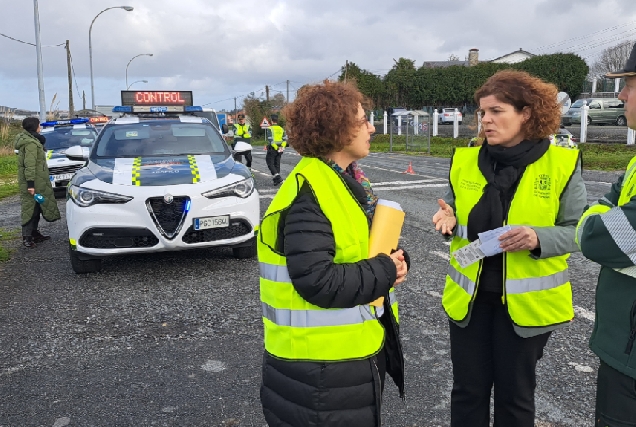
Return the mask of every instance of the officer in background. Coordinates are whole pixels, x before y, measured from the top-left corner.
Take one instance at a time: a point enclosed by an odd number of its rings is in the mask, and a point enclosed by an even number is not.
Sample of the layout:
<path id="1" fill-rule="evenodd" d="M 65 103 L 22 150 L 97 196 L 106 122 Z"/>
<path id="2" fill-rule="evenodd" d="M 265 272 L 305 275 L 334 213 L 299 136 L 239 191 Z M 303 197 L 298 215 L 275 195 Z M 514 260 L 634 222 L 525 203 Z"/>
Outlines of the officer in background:
<path id="1" fill-rule="evenodd" d="M 583 255 L 601 266 L 596 291 L 596 314 L 594 327 L 589 343 L 591 350 L 601 359 L 597 374 L 597 384 L 595 426 L 636 426 L 636 238 L 636 155 L 628 165 L 625 173 L 612 186 L 609 192 L 583 214 L 577 227 L 576 239 Z M 625 85 L 618 96 L 625 106 L 625 115 L 628 127 L 636 131 L 636 43 L 624 68 L 605 75 L 609 78 L 625 78 Z"/>
<path id="2" fill-rule="evenodd" d="M 244 114 L 238 114 L 238 123 L 234 123 L 233 134 L 233 141 L 232 148 L 233 150 L 237 142 L 243 141 L 251 145 L 251 129 L 250 125 L 246 123 L 245 116 Z M 246 161 L 246 166 L 251 169 L 252 161 L 252 155 L 251 151 L 247 151 L 234 154 L 234 159 L 237 161 L 242 163 L 242 157 L 244 154 Z"/>
<path id="3" fill-rule="evenodd" d="M 274 185 L 279 185 L 283 180 L 280 175 L 280 162 L 282 154 L 287 144 L 287 136 L 285 131 L 282 127 L 278 125 L 278 115 L 271 115 L 271 126 L 265 130 L 266 138 L 268 143 L 267 147 L 266 160 L 267 165 L 273 177 L 273 181 Z"/>

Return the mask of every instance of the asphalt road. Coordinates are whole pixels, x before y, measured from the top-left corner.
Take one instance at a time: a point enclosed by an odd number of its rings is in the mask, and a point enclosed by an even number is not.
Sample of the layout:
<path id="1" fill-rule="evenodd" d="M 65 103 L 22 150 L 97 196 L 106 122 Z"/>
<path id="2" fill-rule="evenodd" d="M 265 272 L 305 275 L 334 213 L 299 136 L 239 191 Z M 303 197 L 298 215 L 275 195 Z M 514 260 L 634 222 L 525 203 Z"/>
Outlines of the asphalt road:
<path id="1" fill-rule="evenodd" d="M 11 261 L 0 266 L 0 426 L 265 426 L 259 400 L 262 330 L 256 260 L 234 260 L 229 250 L 215 249 L 107 259 L 100 274 L 78 276 L 73 273 L 68 260 L 65 221 L 41 226 L 53 239 L 30 251 L 18 246 Z M 440 303 L 449 247 L 434 231 L 430 219 L 447 182 L 449 160 L 386 154 L 372 154 L 361 162 L 379 195 L 400 202 L 407 213 L 401 244 L 409 251 L 414 266 L 406 282 L 398 287 L 406 362 L 406 404 L 398 398 L 396 388 L 387 384 L 383 409 L 385 426 L 448 426 L 451 367 L 449 355 L 448 322 Z M 577 318 L 568 328 L 554 333 L 538 366 L 537 417 L 539 426 L 579 426 L 592 424 L 597 360 L 586 345 L 592 328 L 594 289 L 598 267 L 575 253 L 570 262 Z M 255 174 L 264 212 L 275 192 L 265 166 L 263 150 L 254 151 Z M 617 174 L 585 172 L 590 201 L 600 198 Z M 0 227 L 14 228 L 19 222 L 19 208 L 16 197 L 0 202 Z M 282 161 L 283 174 L 287 175 L 299 158 L 288 151 Z M 402 174 L 411 161 L 416 175 Z"/>

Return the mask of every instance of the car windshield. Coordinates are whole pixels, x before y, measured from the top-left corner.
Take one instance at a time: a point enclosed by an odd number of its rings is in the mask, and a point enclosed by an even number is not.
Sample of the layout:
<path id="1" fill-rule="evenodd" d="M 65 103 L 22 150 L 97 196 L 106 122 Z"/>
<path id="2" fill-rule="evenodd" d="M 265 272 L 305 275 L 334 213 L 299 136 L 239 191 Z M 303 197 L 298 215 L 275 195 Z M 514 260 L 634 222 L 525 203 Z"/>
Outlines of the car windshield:
<path id="1" fill-rule="evenodd" d="M 220 129 L 220 127 L 216 113 L 209 111 L 203 111 L 199 112 L 194 112 L 193 115 L 204 118 L 208 119 L 217 129 Z"/>
<path id="2" fill-rule="evenodd" d="M 102 131 L 96 146 L 90 155 L 98 157 L 124 157 L 189 155 L 218 154 L 229 155 L 230 151 L 225 143 L 216 130 L 208 123 L 188 123 L 172 121 L 144 121 L 132 124 L 109 124 Z"/>
<path id="3" fill-rule="evenodd" d="M 583 99 L 581 99 L 576 101 L 571 105 L 570 109 L 571 108 L 580 108 L 583 106 L 583 102 L 586 101 L 589 105 L 589 100 Z"/>
<path id="4" fill-rule="evenodd" d="M 67 126 L 63 127 L 57 127 L 52 130 L 44 128 L 41 134 L 46 138 L 45 147 L 48 150 L 57 150 L 79 145 L 85 147 L 91 146 L 95 141 L 97 137 L 97 132 L 92 127 L 76 128 L 72 126 Z"/>

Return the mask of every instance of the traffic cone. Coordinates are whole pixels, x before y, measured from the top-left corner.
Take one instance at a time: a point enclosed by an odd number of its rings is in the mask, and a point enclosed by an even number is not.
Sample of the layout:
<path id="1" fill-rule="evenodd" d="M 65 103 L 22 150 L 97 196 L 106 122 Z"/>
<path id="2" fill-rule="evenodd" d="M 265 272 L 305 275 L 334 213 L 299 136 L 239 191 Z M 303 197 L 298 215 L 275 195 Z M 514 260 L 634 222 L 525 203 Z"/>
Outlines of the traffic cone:
<path id="1" fill-rule="evenodd" d="M 412 162 L 409 162 L 409 164 L 407 169 L 404 173 L 403 171 L 404 174 L 409 174 L 414 175 L 415 173 L 412 167 Z"/>
<path id="2" fill-rule="evenodd" d="M 267 145 L 266 143 L 263 147 L 263 150 L 266 151 L 267 151 Z"/>

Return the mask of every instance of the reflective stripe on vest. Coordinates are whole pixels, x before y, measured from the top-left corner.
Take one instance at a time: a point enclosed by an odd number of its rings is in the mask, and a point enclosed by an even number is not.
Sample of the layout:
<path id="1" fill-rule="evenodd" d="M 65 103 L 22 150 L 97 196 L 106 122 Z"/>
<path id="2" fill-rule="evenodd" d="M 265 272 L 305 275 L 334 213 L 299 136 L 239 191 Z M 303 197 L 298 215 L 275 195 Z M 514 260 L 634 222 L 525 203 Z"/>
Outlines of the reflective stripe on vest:
<path id="1" fill-rule="evenodd" d="M 305 182 L 309 185 L 322 211 L 331 223 L 336 247 L 334 263 L 352 263 L 368 258 L 368 243 L 369 227 L 365 213 L 353 197 L 336 171 L 320 160 L 316 159 L 302 158 L 280 188 L 264 216 L 259 229 L 258 250 L 260 273 L 260 291 L 263 314 L 265 350 L 277 358 L 296 360 L 334 361 L 366 358 L 378 352 L 384 342 L 384 329 L 376 317 L 375 308 L 368 305 L 342 309 L 325 309 L 314 305 L 303 299 L 296 291 L 291 281 L 284 256 L 279 251 L 279 221 L 282 215 L 291 205 Z M 397 315 L 397 301 L 391 307 Z M 392 291 L 389 296 L 392 303 L 394 298 Z"/>
<path id="2" fill-rule="evenodd" d="M 547 327 L 569 321 L 573 318 L 572 298 L 566 261 L 569 255 L 558 256 L 544 259 L 530 259 L 528 251 L 505 253 L 505 267 L 504 296 L 511 318 L 516 325 L 524 327 Z M 576 168 L 579 156 L 579 151 L 551 145 L 546 153 L 536 162 L 527 167 L 519 182 L 508 213 L 508 221 L 511 226 L 530 226 L 545 227 L 554 226 L 559 209 L 560 198 Z M 451 254 L 469 243 L 467 229 L 468 217 L 472 209 L 481 198 L 486 181 L 478 167 L 479 148 L 458 148 L 454 153 L 450 171 L 451 186 L 455 194 L 457 225 L 451 245 Z M 478 290 L 478 281 L 482 262 L 478 262 L 462 269 L 452 255 L 443 297 L 443 306 L 451 319 L 462 322 L 468 315 L 471 304 Z M 536 215 L 539 210 L 543 215 Z"/>

